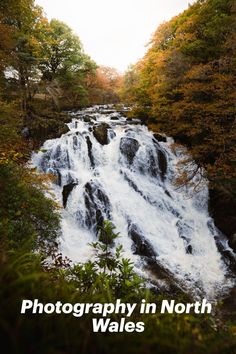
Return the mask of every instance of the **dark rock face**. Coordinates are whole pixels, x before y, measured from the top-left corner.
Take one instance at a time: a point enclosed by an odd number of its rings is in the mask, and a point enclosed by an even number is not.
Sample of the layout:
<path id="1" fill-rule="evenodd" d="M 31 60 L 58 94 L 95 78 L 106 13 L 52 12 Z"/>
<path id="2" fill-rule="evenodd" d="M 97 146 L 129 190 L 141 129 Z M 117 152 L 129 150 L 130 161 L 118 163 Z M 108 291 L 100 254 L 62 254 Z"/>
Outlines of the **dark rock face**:
<path id="1" fill-rule="evenodd" d="M 91 165 L 94 169 L 95 166 L 94 159 L 92 152 L 92 143 L 88 135 L 86 138 L 86 139 L 88 150 L 88 154 L 91 164 Z"/>
<path id="2" fill-rule="evenodd" d="M 121 138 L 120 145 L 120 149 L 121 153 L 125 156 L 129 164 L 132 164 L 135 156 L 140 146 L 139 142 L 135 139 L 131 138 L 124 137 L 126 138 Z"/>
<path id="3" fill-rule="evenodd" d="M 68 184 L 63 186 L 62 196 L 63 198 L 63 207 L 66 208 L 68 198 L 70 194 L 74 188 L 77 184 L 78 183 L 70 183 Z"/>
<path id="4" fill-rule="evenodd" d="M 143 196 L 143 194 L 138 188 L 136 184 L 128 177 L 126 173 L 124 173 L 124 178 L 134 190 L 142 196 Z"/>
<path id="5" fill-rule="evenodd" d="M 129 235 L 133 241 L 133 250 L 134 254 L 140 255 L 145 261 L 145 269 L 152 274 L 154 278 L 163 280 L 168 284 L 169 290 L 172 295 L 179 292 L 179 290 L 172 274 L 160 264 L 156 261 L 157 254 L 154 250 L 149 241 L 145 239 L 141 232 L 135 224 L 131 224 L 129 228 Z M 166 286 L 165 289 L 166 292 Z"/>
<path id="6" fill-rule="evenodd" d="M 157 140 L 153 139 L 154 144 L 155 143 L 158 159 L 159 168 L 162 180 L 164 180 L 165 176 L 167 172 L 167 159 L 165 154 L 162 150 L 159 143 L 158 144 Z"/>
<path id="7" fill-rule="evenodd" d="M 58 169 L 56 170 L 56 174 L 57 180 L 56 181 L 59 186 L 61 186 L 62 182 L 62 179 L 60 171 Z"/>
<path id="8" fill-rule="evenodd" d="M 221 235 L 216 235 L 218 236 L 214 236 L 215 241 L 219 252 L 222 254 L 224 262 L 225 262 L 229 269 L 235 273 L 236 271 L 236 258 L 233 252 L 228 248 L 229 249 L 225 249 L 225 245 L 223 243 L 222 245 Z"/>
<path id="9" fill-rule="evenodd" d="M 91 229 L 97 234 L 105 219 L 110 219 L 110 203 L 109 199 L 102 189 L 100 185 L 93 181 L 85 183 L 84 190 L 85 190 L 84 194 L 84 198 L 86 209 L 86 216 L 85 223 L 87 227 Z"/>
<path id="10" fill-rule="evenodd" d="M 232 198 L 231 198 L 222 191 L 217 189 L 212 189 L 212 187 L 209 191 L 209 211 L 214 220 L 215 224 L 227 237 L 230 245 L 236 254 L 236 236 L 235 238 L 236 230 L 236 201 Z"/>
<path id="11" fill-rule="evenodd" d="M 158 166 L 156 162 L 156 156 L 154 156 L 154 154 L 152 150 L 148 152 L 149 157 L 148 158 L 147 165 L 149 165 L 148 167 L 148 171 L 151 176 L 156 177 L 159 175 L 159 171 Z"/>
<path id="12" fill-rule="evenodd" d="M 156 141 L 161 142 L 167 142 L 167 138 L 164 136 L 160 134 L 156 133 L 153 134 L 153 135 L 156 140 Z"/>
<path id="13" fill-rule="evenodd" d="M 129 235 L 133 241 L 133 248 L 134 254 L 141 255 L 139 256 L 144 256 L 150 258 L 156 257 L 156 254 L 151 245 L 145 238 L 142 234 L 142 232 L 138 229 L 136 225 L 132 224 L 131 223 L 129 230 Z"/>
<path id="14" fill-rule="evenodd" d="M 167 171 L 167 160 L 165 154 L 162 150 L 158 149 L 158 159 L 161 176 L 161 178 L 164 179 Z"/>
<path id="15" fill-rule="evenodd" d="M 108 129 L 111 127 L 106 123 L 102 123 L 93 127 L 93 132 L 94 136 L 101 145 L 107 145 L 109 143 L 108 136 Z"/>

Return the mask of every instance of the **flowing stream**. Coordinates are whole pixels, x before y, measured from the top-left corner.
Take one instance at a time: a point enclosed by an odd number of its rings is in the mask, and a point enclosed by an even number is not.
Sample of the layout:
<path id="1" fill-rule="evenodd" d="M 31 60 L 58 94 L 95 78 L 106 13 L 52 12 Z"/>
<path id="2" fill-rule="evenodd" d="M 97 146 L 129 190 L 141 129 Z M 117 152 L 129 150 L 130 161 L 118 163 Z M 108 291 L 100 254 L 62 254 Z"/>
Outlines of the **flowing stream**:
<path id="1" fill-rule="evenodd" d="M 170 138 L 155 136 L 147 128 L 135 120 L 128 123 L 124 115 L 113 110 L 111 106 L 96 106 L 71 114 L 73 120 L 68 125 L 70 131 L 59 138 L 46 141 L 41 150 L 33 155 L 32 161 L 39 171 L 55 174 L 57 181 L 51 185 L 56 198 L 64 206 L 62 210 L 62 235 L 60 245 L 62 253 L 74 261 L 84 262 L 92 257 L 92 250 L 88 244 L 97 239 L 97 232 L 103 221 L 108 219 L 112 221 L 120 235 L 116 242 L 123 245 L 124 255 L 132 260 L 138 273 L 144 274 L 160 287 L 168 287 L 171 282 L 177 286 L 212 299 L 219 293 L 230 287 L 232 282 L 226 261 L 217 248 L 216 239 L 220 243 L 222 249 L 230 250 L 226 241 L 221 237 L 208 213 L 208 188 L 206 182 L 198 193 L 192 193 L 190 186 L 178 190 L 173 182 L 176 175 L 177 164 L 183 156 L 183 150 L 175 154 L 170 147 L 173 142 Z"/>

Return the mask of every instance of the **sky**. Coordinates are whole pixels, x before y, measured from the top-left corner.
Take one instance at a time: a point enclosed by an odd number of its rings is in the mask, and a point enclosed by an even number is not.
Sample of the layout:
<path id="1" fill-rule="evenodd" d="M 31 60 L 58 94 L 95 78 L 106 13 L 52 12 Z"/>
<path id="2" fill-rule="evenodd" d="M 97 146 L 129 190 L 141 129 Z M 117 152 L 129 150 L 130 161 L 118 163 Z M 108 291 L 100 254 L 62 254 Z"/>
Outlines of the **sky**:
<path id="1" fill-rule="evenodd" d="M 194 0 L 36 0 L 37 5 L 42 6 L 48 18 L 55 18 L 64 22 L 72 28 L 74 32 L 80 37 L 85 51 L 98 64 L 113 67 L 123 72 L 127 69 L 128 65 L 136 63 L 145 53 L 147 49 L 146 46 L 150 40 L 152 35 L 160 23 L 170 19 L 187 8 L 189 4 L 194 2 Z"/>

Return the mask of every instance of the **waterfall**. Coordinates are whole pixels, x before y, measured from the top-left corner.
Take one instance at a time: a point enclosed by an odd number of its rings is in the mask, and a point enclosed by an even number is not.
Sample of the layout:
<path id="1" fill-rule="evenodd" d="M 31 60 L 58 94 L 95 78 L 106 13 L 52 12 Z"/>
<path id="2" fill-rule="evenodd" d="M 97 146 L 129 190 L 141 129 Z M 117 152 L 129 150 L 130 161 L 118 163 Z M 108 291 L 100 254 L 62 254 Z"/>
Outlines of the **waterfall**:
<path id="1" fill-rule="evenodd" d="M 92 257 L 92 251 L 89 243 L 97 239 L 97 233 L 104 220 L 111 220 L 120 236 L 116 242 L 123 245 L 124 255 L 132 260 L 138 273 L 145 275 L 160 287 L 168 287 L 170 281 L 185 289 L 211 297 L 228 288 L 231 282 L 226 261 L 217 248 L 216 239 L 220 240 L 220 235 L 208 213 L 208 188 L 206 182 L 198 193 L 191 193 L 191 187 L 177 188 L 173 182 L 176 175 L 177 165 L 183 155 L 183 151 L 173 152 L 171 146 L 173 142 L 170 138 L 155 135 L 136 120 L 127 121 L 122 112 L 117 112 L 110 106 L 96 106 L 71 114 L 73 120 L 68 124 L 70 131 L 59 138 L 46 141 L 41 150 L 33 155 L 32 162 L 41 172 L 55 174 L 55 182 L 52 187 L 55 197 L 62 206 L 62 235 L 60 243 L 61 252 L 75 262 L 84 262 Z M 229 249 L 226 241 L 222 239 L 221 247 Z"/>

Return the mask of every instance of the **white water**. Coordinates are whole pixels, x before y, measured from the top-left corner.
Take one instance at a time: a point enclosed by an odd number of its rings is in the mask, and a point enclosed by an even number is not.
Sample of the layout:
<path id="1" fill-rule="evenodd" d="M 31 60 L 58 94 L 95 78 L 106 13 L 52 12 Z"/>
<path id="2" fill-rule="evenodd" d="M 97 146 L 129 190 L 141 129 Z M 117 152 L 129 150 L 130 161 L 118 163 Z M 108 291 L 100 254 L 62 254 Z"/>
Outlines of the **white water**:
<path id="1" fill-rule="evenodd" d="M 176 172 L 176 165 L 181 158 L 171 151 L 171 138 L 166 142 L 154 142 L 153 135 L 145 126 L 127 124 L 125 118 L 120 116 L 118 121 L 111 120 L 116 114 L 106 114 L 103 107 L 95 107 L 72 115 L 72 122 L 68 125 L 71 131 L 57 139 L 46 141 L 41 151 L 33 155 L 32 162 L 42 172 L 50 172 L 56 175 L 60 173 L 61 187 L 53 183 L 52 187 L 58 200 L 62 203 L 62 187 L 72 182 L 77 183 L 68 198 L 66 207 L 62 212 L 62 237 L 60 246 L 63 253 L 74 261 L 84 262 L 92 257 L 91 247 L 87 244 L 96 239 L 96 211 L 100 210 L 103 218 L 112 220 L 120 235 L 117 242 L 123 245 L 125 252 L 124 256 L 131 258 L 138 270 L 142 272 L 146 258 L 134 253 L 137 248 L 131 237 L 133 229 L 152 251 L 151 259 L 169 272 L 181 286 L 198 294 L 206 295 L 210 298 L 214 297 L 229 286 L 230 282 L 225 264 L 217 248 L 214 237 L 217 233 L 212 220 L 209 216 L 207 208 L 208 200 L 208 189 L 206 184 L 201 191 L 191 197 L 191 190 L 177 190 L 173 183 Z M 101 145 L 95 138 L 91 129 L 92 125 L 81 120 L 87 113 L 99 122 L 105 121 L 110 124 L 109 134 L 110 140 L 108 145 Z M 124 148 L 128 149 L 133 142 L 130 138 L 134 139 L 140 144 L 132 161 L 128 162 L 125 153 L 120 151 L 121 138 L 126 138 Z M 167 170 L 165 176 L 161 177 L 158 154 L 166 157 L 167 163 Z M 89 137 L 92 147 L 89 158 L 87 137 Z M 85 186 L 89 181 L 90 185 Z"/>

